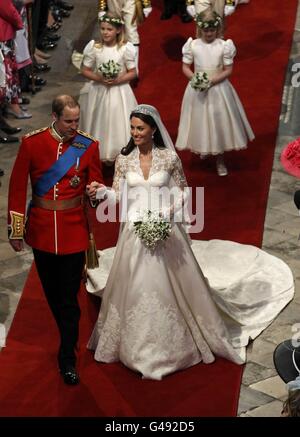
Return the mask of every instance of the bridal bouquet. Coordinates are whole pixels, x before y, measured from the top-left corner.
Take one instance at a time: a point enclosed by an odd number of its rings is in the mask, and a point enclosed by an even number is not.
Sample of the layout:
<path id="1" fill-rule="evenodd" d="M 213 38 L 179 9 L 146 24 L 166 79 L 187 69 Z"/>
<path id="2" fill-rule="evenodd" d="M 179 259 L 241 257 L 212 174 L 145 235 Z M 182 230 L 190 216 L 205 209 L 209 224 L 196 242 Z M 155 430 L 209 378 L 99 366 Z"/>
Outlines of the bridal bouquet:
<path id="1" fill-rule="evenodd" d="M 208 90 L 209 89 L 211 85 L 210 81 L 206 72 L 198 72 L 194 74 L 190 81 L 191 87 L 195 89 L 195 90 L 204 91 Z"/>
<path id="2" fill-rule="evenodd" d="M 153 212 L 149 210 L 144 212 L 139 221 L 134 222 L 134 228 L 135 232 L 147 248 L 154 250 L 158 244 L 162 241 L 166 240 L 169 236 L 172 228 L 171 224 L 161 217 L 160 212 Z"/>
<path id="3" fill-rule="evenodd" d="M 108 62 L 104 63 L 103 63 L 99 66 L 99 70 L 106 79 L 115 79 L 118 75 L 121 70 L 121 65 L 113 60 L 109 60 Z"/>

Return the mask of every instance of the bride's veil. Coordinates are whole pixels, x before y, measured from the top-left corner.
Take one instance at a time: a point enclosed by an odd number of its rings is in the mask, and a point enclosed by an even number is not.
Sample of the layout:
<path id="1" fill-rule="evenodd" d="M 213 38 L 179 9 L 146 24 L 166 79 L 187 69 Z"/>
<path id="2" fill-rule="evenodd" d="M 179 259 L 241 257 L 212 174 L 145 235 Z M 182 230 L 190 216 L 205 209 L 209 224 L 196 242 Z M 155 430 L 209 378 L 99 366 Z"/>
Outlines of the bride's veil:
<path id="1" fill-rule="evenodd" d="M 141 113 L 152 117 L 155 122 L 157 127 L 159 130 L 165 146 L 166 148 L 171 150 L 177 154 L 175 149 L 174 144 L 164 124 L 161 119 L 160 115 L 158 111 L 154 106 L 146 104 L 139 104 L 131 113 L 131 115 L 137 114 Z M 191 200 L 192 196 L 188 195 L 184 202 L 185 207 L 184 208 L 185 212 L 181 213 L 182 224 L 187 234 L 188 234 L 190 226 L 190 220 L 188 204 Z M 171 175 L 169 182 L 169 189 L 178 188 L 173 177 Z"/>

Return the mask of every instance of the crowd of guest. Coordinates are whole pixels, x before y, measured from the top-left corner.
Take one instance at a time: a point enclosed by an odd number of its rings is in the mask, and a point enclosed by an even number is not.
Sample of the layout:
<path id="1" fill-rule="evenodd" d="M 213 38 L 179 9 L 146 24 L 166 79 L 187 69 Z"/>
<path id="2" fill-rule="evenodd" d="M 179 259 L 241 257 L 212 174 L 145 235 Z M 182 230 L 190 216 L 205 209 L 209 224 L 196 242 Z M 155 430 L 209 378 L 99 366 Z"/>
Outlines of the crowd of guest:
<path id="1" fill-rule="evenodd" d="M 34 94 L 42 90 L 47 81 L 38 74 L 48 72 L 52 68 L 48 64 L 51 56 L 48 52 L 56 47 L 61 36 L 56 33 L 62 25 L 63 19 L 69 16 L 73 8 L 72 4 L 62 0 L 0 0 L 0 143 L 11 143 L 20 141 L 16 135 L 21 131 L 21 127 L 12 127 L 7 120 L 9 117 L 19 120 L 30 119 L 32 115 L 27 105 L 30 105 L 30 99 L 22 93 Z M 0 177 L 5 173 L 0 169 Z"/>

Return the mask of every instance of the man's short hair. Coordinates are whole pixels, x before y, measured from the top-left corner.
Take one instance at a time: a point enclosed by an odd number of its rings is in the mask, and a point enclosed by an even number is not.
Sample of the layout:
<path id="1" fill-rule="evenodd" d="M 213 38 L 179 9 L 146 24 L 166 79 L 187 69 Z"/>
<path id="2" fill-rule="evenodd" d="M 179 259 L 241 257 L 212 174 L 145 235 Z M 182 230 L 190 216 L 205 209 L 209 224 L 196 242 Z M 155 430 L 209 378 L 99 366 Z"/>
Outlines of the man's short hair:
<path id="1" fill-rule="evenodd" d="M 65 107 L 67 106 L 71 108 L 80 107 L 80 106 L 78 102 L 73 96 L 67 95 L 59 95 L 53 100 L 52 105 L 52 112 L 56 114 L 58 118 L 59 117 L 61 116 Z"/>

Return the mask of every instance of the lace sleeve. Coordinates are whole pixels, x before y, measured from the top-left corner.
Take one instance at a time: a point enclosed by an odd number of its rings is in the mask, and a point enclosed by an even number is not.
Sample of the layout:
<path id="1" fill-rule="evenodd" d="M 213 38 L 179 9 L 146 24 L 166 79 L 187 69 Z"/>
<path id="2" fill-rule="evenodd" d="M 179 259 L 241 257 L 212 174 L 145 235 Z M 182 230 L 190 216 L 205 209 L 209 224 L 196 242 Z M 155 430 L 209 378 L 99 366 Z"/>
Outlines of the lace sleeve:
<path id="1" fill-rule="evenodd" d="M 112 188 L 115 194 L 115 198 L 116 202 L 120 202 L 120 197 L 122 190 L 123 185 L 125 181 L 126 167 L 126 163 L 127 161 L 125 156 L 120 154 L 119 154 L 116 159 L 115 166 L 115 170 Z"/>
<path id="2" fill-rule="evenodd" d="M 177 186 L 183 191 L 188 185 L 187 186 L 187 181 L 185 176 L 180 158 L 176 154 L 174 161 L 174 165 L 172 173 L 172 176 Z"/>
<path id="3" fill-rule="evenodd" d="M 177 216 L 178 221 L 181 221 L 184 213 L 184 209 L 188 201 L 189 197 L 189 191 L 187 181 L 183 170 L 181 161 L 178 156 L 179 155 L 175 155 L 174 159 L 173 170 L 171 175 L 175 184 L 177 188 L 177 192 L 173 194 L 175 194 L 174 201 L 169 210 L 169 213 L 171 217 Z M 180 216 L 181 220 L 179 218 Z"/>

